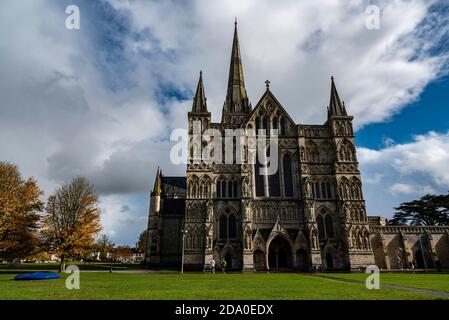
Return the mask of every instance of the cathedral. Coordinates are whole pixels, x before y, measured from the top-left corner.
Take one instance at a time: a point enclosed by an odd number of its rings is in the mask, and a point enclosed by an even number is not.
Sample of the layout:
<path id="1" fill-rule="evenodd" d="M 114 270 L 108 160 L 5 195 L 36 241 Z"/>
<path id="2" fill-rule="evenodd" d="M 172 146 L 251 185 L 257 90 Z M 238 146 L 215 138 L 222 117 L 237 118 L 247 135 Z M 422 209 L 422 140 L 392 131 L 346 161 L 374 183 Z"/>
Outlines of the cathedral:
<path id="1" fill-rule="evenodd" d="M 387 227 L 381 217 L 367 217 L 362 189 L 362 180 L 356 153 L 352 120 L 339 96 L 334 79 L 331 79 L 329 104 L 327 108 L 327 121 L 322 125 L 296 124 L 270 89 L 270 82 L 266 81 L 266 91 L 253 108 L 246 91 L 237 29 L 235 25 L 226 96 L 219 123 L 212 123 L 201 72 L 191 109 L 188 114 L 189 154 L 185 177 L 166 176 L 158 168 L 151 196 L 145 264 L 149 267 L 180 267 L 182 260 L 186 270 L 207 270 L 213 258 L 219 266 L 225 260 L 228 269 L 238 271 L 301 270 L 359 270 L 376 263 L 381 269 L 406 268 L 411 261 L 419 261 L 428 268 L 435 267 L 436 262 L 449 268 L 449 232 L 447 227 Z M 275 172 L 267 173 L 267 163 L 253 157 L 256 146 L 244 139 L 242 149 L 242 161 L 237 161 L 235 154 L 225 155 L 224 161 L 203 161 L 203 155 L 194 150 L 205 141 L 197 141 L 195 130 L 199 123 L 200 132 L 213 129 L 225 136 L 225 131 L 252 130 L 257 135 L 261 133 L 270 137 L 270 132 L 276 132 L 276 150 L 263 143 L 263 153 L 277 164 Z M 238 141 L 231 137 L 234 152 Z M 216 150 L 209 150 L 212 155 Z"/>

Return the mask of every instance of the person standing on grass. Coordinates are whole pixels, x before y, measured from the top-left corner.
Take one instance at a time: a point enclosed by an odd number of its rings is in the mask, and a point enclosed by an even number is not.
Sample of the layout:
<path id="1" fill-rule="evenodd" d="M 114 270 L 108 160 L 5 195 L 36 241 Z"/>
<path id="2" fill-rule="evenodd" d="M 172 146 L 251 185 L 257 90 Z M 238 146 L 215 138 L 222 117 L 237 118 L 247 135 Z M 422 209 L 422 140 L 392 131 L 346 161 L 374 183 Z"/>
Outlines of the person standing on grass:
<path id="1" fill-rule="evenodd" d="M 211 269 L 213 274 L 215 274 L 215 265 L 216 263 L 214 259 L 212 258 L 210 261 Z"/>
<path id="2" fill-rule="evenodd" d="M 223 259 L 222 264 L 222 272 L 225 273 L 226 273 L 226 269 L 227 263 L 225 259 Z"/>

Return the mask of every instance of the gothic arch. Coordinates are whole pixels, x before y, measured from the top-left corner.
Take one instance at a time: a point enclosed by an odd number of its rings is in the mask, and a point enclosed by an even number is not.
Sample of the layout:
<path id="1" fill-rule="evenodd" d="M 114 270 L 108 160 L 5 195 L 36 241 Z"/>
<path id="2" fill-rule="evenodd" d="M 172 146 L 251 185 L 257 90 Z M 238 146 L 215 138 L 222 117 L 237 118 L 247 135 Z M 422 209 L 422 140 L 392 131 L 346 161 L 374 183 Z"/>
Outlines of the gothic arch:
<path id="1" fill-rule="evenodd" d="M 234 207 L 230 206 L 225 206 L 219 211 L 217 216 L 217 220 L 219 239 L 223 240 L 236 239 L 238 238 L 239 231 L 238 224 L 238 219 L 237 212 Z"/>
<path id="2" fill-rule="evenodd" d="M 355 200 L 359 200 L 363 199 L 363 197 L 361 187 L 361 181 L 356 177 L 352 177 L 351 179 L 346 181 L 346 184 L 345 191 L 349 188 L 349 193 L 345 195 L 347 199 Z"/>
<path id="3" fill-rule="evenodd" d="M 260 250 L 265 253 L 266 253 L 266 243 L 265 241 L 258 230 L 257 230 L 255 235 L 253 239 L 253 243 L 252 245 L 253 251 Z"/>
<path id="4" fill-rule="evenodd" d="M 292 260 L 294 256 L 293 248 L 292 243 L 287 235 L 282 232 L 276 232 L 270 236 L 267 242 L 268 256 L 268 269 L 274 269 L 291 268 L 293 262 Z"/>
<path id="5" fill-rule="evenodd" d="M 347 162 L 351 162 L 356 161 L 355 148 L 353 144 L 346 138 L 339 142 L 337 149 L 337 153 L 339 161 Z"/>
<path id="6" fill-rule="evenodd" d="M 319 163 L 320 161 L 320 157 L 319 150 L 317 145 L 314 141 L 310 140 L 307 140 L 306 143 L 306 161 L 310 162 Z"/>
<path id="7" fill-rule="evenodd" d="M 344 200 L 345 199 L 350 199 L 350 183 L 347 177 L 341 177 L 338 181 L 338 188 L 340 199 Z"/>

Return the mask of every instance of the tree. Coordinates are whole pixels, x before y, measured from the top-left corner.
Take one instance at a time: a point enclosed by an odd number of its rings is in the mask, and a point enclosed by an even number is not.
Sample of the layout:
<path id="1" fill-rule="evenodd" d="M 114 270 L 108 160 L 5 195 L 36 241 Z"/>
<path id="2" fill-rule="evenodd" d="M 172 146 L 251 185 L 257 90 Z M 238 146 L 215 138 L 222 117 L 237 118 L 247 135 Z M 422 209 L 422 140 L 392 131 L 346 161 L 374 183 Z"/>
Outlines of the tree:
<path id="1" fill-rule="evenodd" d="M 393 218 L 388 223 L 392 225 L 422 225 L 426 226 L 437 225 L 449 225 L 449 195 L 430 195 L 428 194 L 417 200 L 400 204 L 400 206 L 395 208 L 396 212 L 394 213 Z"/>
<path id="2" fill-rule="evenodd" d="M 110 259 L 112 256 L 112 252 L 115 245 L 114 243 L 110 241 L 110 240 L 106 234 L 104 234 L 100 236 L 101 237 L 97 240 L 96 245 L 96 246 L 100 255 L 99 257 L 102 261 L 107 259 L 108 257 L 108 252 L 110 255 Z"/>
<path id="3" fill-rule="evenodd" d="M 136 248 L 138 252 L 145 252 L 147 244 L 148 238 L 148 230 L 146 230 L 142 232 L 139 237 Z"/>
<path id="4" fill-rule="evenodd" d="M 60 267 L 61 273 L 66 258 L 71 256 L 78 255 L 88 249 L 93 245 L 96 235 L 101 231 L 99 201 L 93 186 L 83 177 L 77 177 L 57 189 L 48 199 L 46 209 L 47 214 L 44 219 L 42 234 L 46 244 L 50 250 L 59 256 L 61 260 Z"/>
<path id="5" fill-rule="evenodd" d="M 133 249 L 129 246 L 125 245 L 123 246 L 119 246 L 115 247 L 114 254 L 115 252 L 116 258 L 117 260 L 124 261 L 130 261 L 132 257 L 133 253 Z"/>
<path id="6" fill-rule="evenodd" d="M 12 262 L 15 258 L 22 259 L 35 252 L 39 246 L 38 233 L 39 223 L 44 204 L 39 198 L 43 193 L 38 186 L 36 181 L 31 178 L 27 180 L 22 179 L 20 172 L 16 166 L 8 162 L 0 162 L 0 258 Z"/>

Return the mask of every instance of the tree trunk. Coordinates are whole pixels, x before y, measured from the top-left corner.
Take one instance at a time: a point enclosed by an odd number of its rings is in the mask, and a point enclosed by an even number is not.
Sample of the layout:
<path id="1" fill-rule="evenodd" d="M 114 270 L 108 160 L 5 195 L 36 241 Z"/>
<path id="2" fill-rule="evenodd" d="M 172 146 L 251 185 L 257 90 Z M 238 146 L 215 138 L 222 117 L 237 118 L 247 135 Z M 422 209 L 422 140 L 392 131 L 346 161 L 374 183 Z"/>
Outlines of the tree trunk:
<path id="1" fill-rule="evenodd" d="M 61 258 L 60 267 L 59 265 L 59 270 L 58 272 L 60 273 L 64 271 L 63 269 L 65 261 L 65 255 L 62 255 Z"/>

